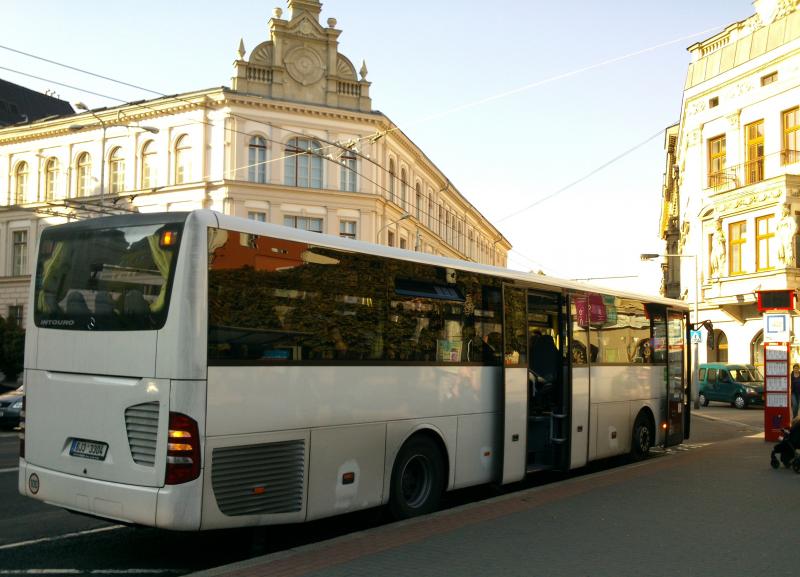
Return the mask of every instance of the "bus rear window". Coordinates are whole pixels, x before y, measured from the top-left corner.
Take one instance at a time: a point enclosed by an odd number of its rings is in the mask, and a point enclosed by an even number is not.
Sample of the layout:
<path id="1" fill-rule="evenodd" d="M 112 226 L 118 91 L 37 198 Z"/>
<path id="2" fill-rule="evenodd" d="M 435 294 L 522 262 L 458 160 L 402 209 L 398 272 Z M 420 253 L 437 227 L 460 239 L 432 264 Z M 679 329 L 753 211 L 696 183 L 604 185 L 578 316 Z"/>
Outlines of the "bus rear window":
<path id="1" fill-rule="evenodd" d="M 40 243 L 35 285 L 34 320 L 37 327 L 76 330 L 110 331 L 123 330 L 154 330 L 162 327 L 166 319 L 173 273 L 182 231 L 180 224 L 171 223 L 86 230 L 65 230 L 55 227 L 44 232 Z"/>

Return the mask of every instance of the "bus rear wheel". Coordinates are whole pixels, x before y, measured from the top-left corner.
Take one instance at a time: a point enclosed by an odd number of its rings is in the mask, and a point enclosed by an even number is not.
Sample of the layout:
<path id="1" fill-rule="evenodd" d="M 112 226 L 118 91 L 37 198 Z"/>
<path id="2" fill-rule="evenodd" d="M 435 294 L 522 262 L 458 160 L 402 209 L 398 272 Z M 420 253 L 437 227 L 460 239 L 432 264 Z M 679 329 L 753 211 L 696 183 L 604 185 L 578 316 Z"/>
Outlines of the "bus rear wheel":
<path id="1" fill-rule="evenodd" d="M 635 421 L 632 438 L 631 451 L 631 455 L 632 459 L 637 461 L 645 458 L 648 454 L 653 443 L 654 435 L 653 428 L 648 417 L 645 413 L 639 413 Z"/>
<path id="2" fill-rule="evenodd" d="M 430 513 L 438 508 L 444 485 L 444 467 L 441 452 L 434 442 L 424 437 L 414 437 L 403 445 L 394 464 L 391 481 L 389 506 L 392 516 L 397 519 L 404 519 Z"/>

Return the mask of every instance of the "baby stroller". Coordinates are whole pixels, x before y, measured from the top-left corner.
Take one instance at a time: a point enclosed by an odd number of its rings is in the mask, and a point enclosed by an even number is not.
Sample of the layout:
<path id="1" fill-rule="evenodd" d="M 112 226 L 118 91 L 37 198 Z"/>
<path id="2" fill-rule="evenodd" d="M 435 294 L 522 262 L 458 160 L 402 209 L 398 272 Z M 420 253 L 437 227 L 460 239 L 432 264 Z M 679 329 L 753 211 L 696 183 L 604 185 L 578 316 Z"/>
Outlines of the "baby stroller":
<path id="1" fill-rule="evenodd" d="M 773 469 L 778 469 L 782 463 L 787 468 L 791 467 L 796 473 L 800 473 L 800 456 L 797 455 L 797 449 L 800 449 L 800 420 L 795 420 L 790 429 L 782 429 L 782 433 L 781 440 L 774 447 L 771 454 L 771 459 L 770 463 Z"/>

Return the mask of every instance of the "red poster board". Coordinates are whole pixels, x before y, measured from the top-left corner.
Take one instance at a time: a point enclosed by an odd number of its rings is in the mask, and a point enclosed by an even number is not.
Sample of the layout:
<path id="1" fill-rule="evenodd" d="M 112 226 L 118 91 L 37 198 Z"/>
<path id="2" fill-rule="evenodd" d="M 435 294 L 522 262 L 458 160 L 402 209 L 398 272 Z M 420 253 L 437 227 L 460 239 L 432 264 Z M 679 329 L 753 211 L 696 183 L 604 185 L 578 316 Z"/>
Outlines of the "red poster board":
<path id="1" fill-rule="evenodd" d="M 777 442 L 781 434 L 781 430 L 790 426 L 791 417 L 790 406 L 790 345 L 786 343 L 764 343 L 765 379 L 764 385 L 765 403 L 764 415 L 765 421 L 765 441 L 772 442 Z"/>
<path id="2" fill-rule="evenodd" d="M 585 297 L 580 297 L 573 299 L 576 307 L 577 324 L 584 329 L 589 325 L 596 326 L 604 324 L 608 319 L 606 307 L 602 295 L 595 293 L 590 293 Z"/>

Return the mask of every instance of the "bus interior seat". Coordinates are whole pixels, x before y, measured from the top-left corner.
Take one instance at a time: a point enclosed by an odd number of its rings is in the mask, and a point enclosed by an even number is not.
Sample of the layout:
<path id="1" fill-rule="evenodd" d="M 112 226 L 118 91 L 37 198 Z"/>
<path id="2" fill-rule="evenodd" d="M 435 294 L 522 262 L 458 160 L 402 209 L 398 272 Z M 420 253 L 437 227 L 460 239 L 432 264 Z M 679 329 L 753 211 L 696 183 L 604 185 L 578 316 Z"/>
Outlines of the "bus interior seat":
<path id="1" fill-rule="evenodd" d="M 531 396 L 536 402 L 537 408 L 546 410 L 550 394 L 555 386 L 557 379 L 560 355 L 552 336 L 548 335 L 538 335 L 533 339 L 530 347 L 531 361 L 530 367 L 533 374 L 533 388 Z"/>
<path id="2" fill-rule="evenodd" d="M 82 294 L 78 292 L 73 291 L 68 294 L 66 302 L 66 314 L 73 316 L 86 316 L 90 314 L 90 311 Z"/>
<path id="3" fill-rule="evenodd" d="M 113 313 L 113 303 L 108 291 L 99 291 L 96 296 L 95 301 L 95 314 L 99 316 L 111 316 Z"/>
<path id="4" fill-rule="evenodd" d="M 136 290 L 129 290 L 124 294 L 123 310 L 123 314 L 128 315 L 145 315 L 149 313 L 149 306 L 140 291 Z"/>

